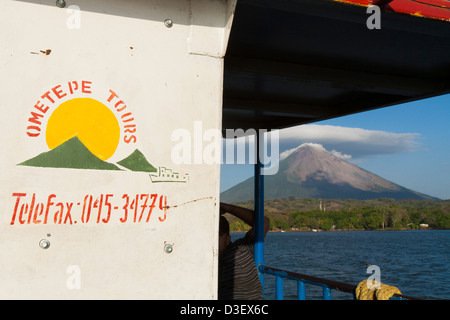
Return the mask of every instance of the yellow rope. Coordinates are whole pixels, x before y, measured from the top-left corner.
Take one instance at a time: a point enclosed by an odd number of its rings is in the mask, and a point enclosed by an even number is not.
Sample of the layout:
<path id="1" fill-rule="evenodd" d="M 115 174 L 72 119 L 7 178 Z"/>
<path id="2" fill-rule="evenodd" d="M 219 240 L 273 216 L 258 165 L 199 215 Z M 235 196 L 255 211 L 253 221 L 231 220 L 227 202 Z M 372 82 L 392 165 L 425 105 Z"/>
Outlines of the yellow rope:
<path id="1" fill-rule="evenodd" d="M 355 290 L 356 298 L 358 300 L 388 300 L 395 294 L 401 294 L 400 290 L 397 287 L 388 285 L 378 282 L 374 280 L 371 281 L 367 280 L 362 280 L 357 286 Z"/>

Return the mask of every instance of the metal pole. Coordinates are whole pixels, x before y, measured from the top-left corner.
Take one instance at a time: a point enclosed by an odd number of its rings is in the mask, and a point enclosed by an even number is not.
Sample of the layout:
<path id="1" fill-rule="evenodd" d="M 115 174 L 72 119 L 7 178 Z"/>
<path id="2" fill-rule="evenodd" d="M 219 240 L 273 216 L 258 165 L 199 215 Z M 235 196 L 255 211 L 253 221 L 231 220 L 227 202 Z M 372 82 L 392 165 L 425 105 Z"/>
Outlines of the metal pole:
<path id="1" fill-rule="evenodd" d="M 297 292 L 298 300 L 306 300 L 306 292 L 305 283 L 301 281 L 297 281 Z"/>
<path id="2" fill-rule="evenodd" d="M 261 138 L 257 132 L 255 139 L 256 149 L 256 154 L 254 195 L 255 224 L 254 228 L 255 230 L 255 263 L 257 267 L 264 264 L 264 176 L 262 175 L 263 165 L 260 158 L 261 153 L 263 156 L 265 152 L 259 152 L 264 146 L 264 134 Z M 264 289 L 263 275 L 260 271 L 259 275 L 260 281 Z"/>
<path id="3" fill-rule="evenodd" d="M 283 278 L 280 276 L 276 276 L 276 300 L 283 300 L 284 293 L 283 292 Z"/>
<path id="4" fill-rule="evenodd" d="M 331 289 L 328 287 L 323 287 L 323 300 L 332 300 L 331 293 Z"/>

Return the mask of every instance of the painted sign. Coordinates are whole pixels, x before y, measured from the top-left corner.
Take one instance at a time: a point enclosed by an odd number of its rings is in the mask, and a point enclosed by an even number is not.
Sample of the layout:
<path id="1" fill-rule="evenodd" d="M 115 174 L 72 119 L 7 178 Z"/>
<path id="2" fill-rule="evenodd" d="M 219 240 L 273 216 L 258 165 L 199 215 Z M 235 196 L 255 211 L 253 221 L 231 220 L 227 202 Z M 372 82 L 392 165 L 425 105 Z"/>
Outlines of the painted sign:
<path id="1" fill-rule="evenodd" d="M 128 171 L 147 173 L 151 182 L 172 182 L 185 183 L 189 181 L 189 174 L 181 175 L 177 172 L 164 166 L 155 167 L 147 159 L 141 150 L 135 147 L 138 140 L 137 127 L 132 111 L 113 89 L 101 90 L 98 95 L 92 93 L 99 87 L 87 80 L 73 80 L 63 84 L 58 84 L 46 91 L 39 97 L 29 113 L 26 134 L 29 140 L 44 139 L 48 149 L 31 158 L 17 164 L 19 166 L 96 170 Z M 56 193 L 44 195 L 34 193 L 12 192 L 14 206 L 10 225 L 21 224 L 65 224 L 88 223 L 108 223 L 112 218 L 124 223 L 132 221 L 149 223 L 152 212 L 157 211 L 159 221 L 165 221 L 168 207 L 166 195 L 156 193 L 146 194 L 87 194 L 79 199 L 67 202 L 59 202 Z M 108 161 L 116 152 L 118 147 L 133 151 L 125 157 L 114 162 Z M 90 96 L 103 97 L 98 100 Z"/>
<path id="2" fill-rule="evenodd" d="M 92 81 L 82 80 L 80 81 L 69 81 L 63 85 L 59 84 L 42 94 L 30 112 L 26 134 L 33 139 L 45 135 L 45 140 L 50 151 L 46 151 L 32 158 L 17 164 L 25 166 L 63 168 L 107 170 L 126 170 L 150 173 L 151 181 L 166 182 L 188 182 L 188 174 L 182 176 L 165 167 L 160 167 L 158 171 L 153 165 L 149 163 L 144 154 L 137 148 L 126 157 L 114 163 L 106 161 L 115 154 L 120 142 L 132 146 L 137 143 L 137 127 L 133 114 L 122 99 L 111 89 L 99 94 L 105 98 L 101 102 L 89 96 L 92 92 L 93 86 Z M 87 95 L 88 97 L 77 97 L 77 92 Z M 43 121 L 48 112 L 49 116 L 46 125 Z M 61 102 L 63 98 L 67 99 Z"/>

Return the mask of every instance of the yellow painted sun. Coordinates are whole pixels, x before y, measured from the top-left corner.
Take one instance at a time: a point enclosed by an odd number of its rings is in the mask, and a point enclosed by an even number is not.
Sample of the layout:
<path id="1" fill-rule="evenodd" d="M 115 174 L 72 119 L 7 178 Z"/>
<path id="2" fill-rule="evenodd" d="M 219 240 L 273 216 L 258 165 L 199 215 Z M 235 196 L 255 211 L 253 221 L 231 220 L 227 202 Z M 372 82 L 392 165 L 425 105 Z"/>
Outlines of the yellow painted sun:
<path id="1" fill-rule="evenodd" d="M 74 98 L 63 103 L 56 108 L 51 115 L 48 121 L 46 131 L 46 141 L 49 148 L 53 149 L 68 140 L 76 136 L 84 145 L 92 153 L 100 159 L 104 161 L 112 156 L 117 148 L 120 138 L 120 126 L 113 112 L 107 107 L 99 101 L 89 98 Z"/>

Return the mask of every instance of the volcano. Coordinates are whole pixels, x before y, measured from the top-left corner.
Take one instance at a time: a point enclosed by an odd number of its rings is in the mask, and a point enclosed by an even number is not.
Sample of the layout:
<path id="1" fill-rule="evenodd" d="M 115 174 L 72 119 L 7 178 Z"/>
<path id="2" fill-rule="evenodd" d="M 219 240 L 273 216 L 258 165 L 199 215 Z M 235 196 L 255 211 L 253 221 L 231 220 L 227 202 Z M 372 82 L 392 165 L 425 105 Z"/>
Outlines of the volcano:
<path id="1" fill-rule="evenodd" d="M 35 157 L 21 163 L 19 165 L 27 166 L 42 167 L 62 168 L 85 169 L 108 170 L 122 170 L 113 164 L 103 161 L 90 152 L 86 146 L 75 136 L 50 151 L 44 152 Z"/>
<path id="2" fill-rule="evenodd" d="M 389 181 L 344 160 L 325 150 L 322 146 L 313 144 L 304 144 L 279 163 L 279 170 L 277 174 L 264 176 L 265 194 L 265 199 L 286 198 L 292 196 L 299 198 L 338 199 L 357 199 L 361 200 L 382 198 L 405 199 L 437 200 L 436 198 L 411 190 Z M 245 201 L 254 199 L 254 178 L 252 177 L 221 193 L 221 201 L 228 202 Z"/>
<path id="3" fill-rule="evenodd" d="M 116 163 L 128 169 L 133 171 L 150 172 L 157 172 L 157 170 L 154 166 L 150 164 L 142 153 L 142 152 L 137 149 L 134 152 L 127 157 Z"/>

